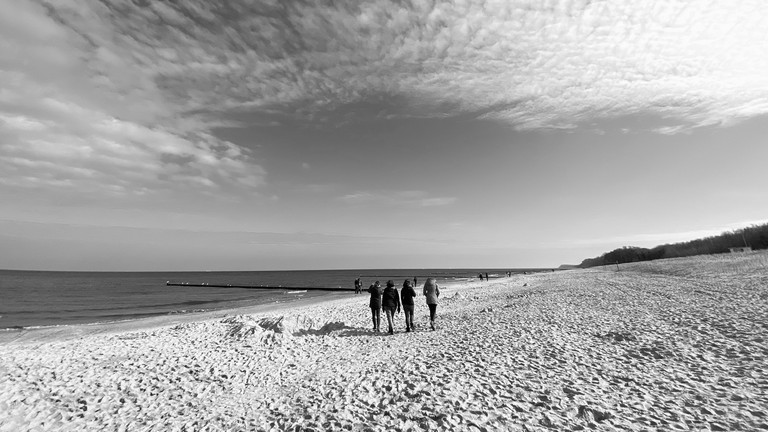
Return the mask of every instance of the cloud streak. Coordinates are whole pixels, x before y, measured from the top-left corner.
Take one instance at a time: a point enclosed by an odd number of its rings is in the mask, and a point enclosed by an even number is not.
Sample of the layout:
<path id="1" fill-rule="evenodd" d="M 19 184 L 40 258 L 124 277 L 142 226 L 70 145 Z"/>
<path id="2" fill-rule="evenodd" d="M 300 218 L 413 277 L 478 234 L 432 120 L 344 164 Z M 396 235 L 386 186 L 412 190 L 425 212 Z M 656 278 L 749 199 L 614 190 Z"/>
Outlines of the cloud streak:
<path id="1" fill-rule="evenodd" d="M 348 204 L 374 204 L 384 206 L 401 206 L 410 207 L 414 206 L 423 207 L 429 207 L 448 206 L 453 204 L 458 200 L 454 197 L 432 197 L 423 191 L 405 191 L 377 192 L 360 191 L 353 193 L 344 195 L 337 198 L 338 201 Z"/>

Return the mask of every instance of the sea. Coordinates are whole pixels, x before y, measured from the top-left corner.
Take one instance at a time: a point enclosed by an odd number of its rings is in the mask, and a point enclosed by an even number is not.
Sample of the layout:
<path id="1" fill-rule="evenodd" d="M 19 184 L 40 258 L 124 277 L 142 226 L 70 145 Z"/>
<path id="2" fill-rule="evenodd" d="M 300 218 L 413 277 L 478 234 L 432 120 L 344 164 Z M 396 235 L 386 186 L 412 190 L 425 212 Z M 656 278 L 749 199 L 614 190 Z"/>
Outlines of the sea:
<path id="1" fill-rule="evenodd" d="M 340 293 L 313 290 L 306 287 L 348 288 L 351 295 L 354 291 L 354 279 L 361 278 L 364 290 L 377 279 L 383 284 L 391 278 L 399 289 L 405 279 L 417 278 L 419 286 L 429 277 L 435 277 L 440 284 L 477 280 L 479 272 L 493 277 L 505 277 L 507 272 L 518 273 L 545 269 L 380 269 L 372 270 L 240 271 L 170 272 L 79 272 L 0 270 L 0 331 L 7 331 L 77 324 L 115 322 L 162 315 L 185 314 L 249 306 L 290 302 L 302 298 L 336 295 Z M 260 286 L 277 287 L 273 289 L 237 288 L 228 286 Z M 167 283 L 188 285 L 172 286 Z"/>

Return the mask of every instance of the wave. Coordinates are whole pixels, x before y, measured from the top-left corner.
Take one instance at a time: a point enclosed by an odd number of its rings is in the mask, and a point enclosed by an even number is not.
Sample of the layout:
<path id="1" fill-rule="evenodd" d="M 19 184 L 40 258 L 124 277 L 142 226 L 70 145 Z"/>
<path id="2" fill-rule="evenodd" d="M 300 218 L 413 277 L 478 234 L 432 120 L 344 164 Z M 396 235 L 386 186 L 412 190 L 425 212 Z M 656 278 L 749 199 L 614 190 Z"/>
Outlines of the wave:
<path id="1" fill-rule="evenodd" d="M 232 308 L 245 307 L 262 304 L 283 303 L 289 303 L 301 299 L 303 295 L 296 296 L 268 297 L 250 298 L 251 302 L 247 303 L 239 302 L 233 302 L 228 299 L 215 302 L 207 301 L 191 301 L 173 304 L 168 304 L 160 306 L 180 306 L 170 310 L 153 311 L 145 309 L 141 310 L 135 307 L 121 309 L 135 309 L 136 313 L 119 313 L 94 315 L 90 314 L 68 314 L 65 322 L 60 322 L 55 324 L 11 325 L 14 321 L 18 322 L 21 318 L 8 316 L 8 314 L 0 315 L 0 332 L 6 332 L 32 330 L 56 328 L 67 328 L 73 326 L 95 326 L 122 323 L 141 319 L 174 315 L 181 315 L 216 311 Z M 213 304 L 208 308 L 187 308 L 182 306 L 206 304 Z M 13 321 L 7 324 L 2 322 L 6 318 Z M 87 312 L 90 310 L 80 310 L 74 312 Z M 28 320 L 39 320 L 35 317 Z M 119 307 L 112 310 L 120 310 Z M 217 303 L 220 307 L 215 307 Z"/>
<path id="2" fill-rule="evenodd" d="M 127 310 L 145 308 L 145 309 L 181 307 L 208 304 L 212 304 L 238 301 L 242 300 L 246 300 L 249 298 L 245 298 L 241 299 L 206 300 L 193 300 L 182 302 L 167 303 L 147 305 L 130 305 L 122 306 L 100 307 L 94 307 L 74 309 L 65 309 L 59 308 L 51 312 L 64 313 L 79 313 L 90 312 Z M 44 311 L 40 310 L 20 310 L 16 311 L 6 311 L 5 313 L 9 315 L 14 314 L 38 314 Z M 77 317 L 77 315 L 69 315 L 73 317 Z"/>

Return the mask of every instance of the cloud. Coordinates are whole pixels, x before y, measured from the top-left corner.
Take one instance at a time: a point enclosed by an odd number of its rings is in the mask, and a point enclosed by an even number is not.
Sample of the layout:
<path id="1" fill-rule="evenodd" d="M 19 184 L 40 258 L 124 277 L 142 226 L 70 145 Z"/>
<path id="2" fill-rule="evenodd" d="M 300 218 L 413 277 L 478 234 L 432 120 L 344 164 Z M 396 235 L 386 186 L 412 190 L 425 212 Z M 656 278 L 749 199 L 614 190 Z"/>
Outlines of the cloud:
<path id="1" fill-rule="evenodd" d="M 452 2 L 353 1 L 328 3 L 297 1 L 287 5 L 276 2 L 229 2 L 224 6 L 193 0 L 181 3 L 107 1 L 103 7 L 53 2 L 47 7 L 71 29 L 88 35 L 88 43 L 95 46 L 88 64 L 107 78 L 107 85 L 144 89 L 156 85 L 163 102 L 182 112 L 242 110 L 277 110 L 315 120 L 338 107 L 367 100 L 373 94 L 403 95 L 404 103 L 394 112 L 381 112 L 381 116 L 442 116 L 469 115 L 502 121 L 518 128 L 568 127 L 597 118 L 609 118 L 643 112 L 693 125 L 727 124 L 768 112 L 768 44 L 762 43 L 768 6 L 762 2 L 727 3 L 711 0 L 685 2 L 651 1 L 647 2 L 566 0 L 555 2 L 504 1 Z"/>
<path id="2" fill-rule="evenodd" d="M 430 197 L 425 191 L 401 191 L 379 192 L 360 191 L 338 197 L 337 200 L 348 204 L 372 204 L 386 206 L 414 206 L 425 207 L 446 206 L 454 204 L 458 200 L 454 197 Z"/>
<path id="3" fill-rule="evenodd" d="M 210 122 L 183 113 L 183 107 L 168 100 L 166 92 L 157 85 L 157 71 L 145 68 L 140 60 L 144 54 L 120 43 L 121 36 L 132 37 L 136 35 L 116 35 L 114 26 L 102 15 L 106 12 L 101 6 L 64 2 L 42 5 L 26 2 L 0 2 L 0 7 L 4 12 L 0 18 L 0 80 L 8 84 L 0 92 L 0 184 L 12 187 L 58 189 L 114 195 L 138 195 L 178 189 L 219 191 L 224 189 L 254 190 L 264 183 L 265 172 L 248 151 L 210 133 Z"/>
<path id="4" fill-rule="evenodd" d="M 503 1 L 403 1 L 281 2 L 156 2 L 107 0 L 99 3 L 65 0 L 36 2 L 0 1 L 0 82 L 0 167 L 5 185 L 103 188 L 114 193 L 146 193 L 177 184 L 197 188 L 259 188 L 267 175 L 253 154 L 215 136 L 214 127 L 233 124 L 234 113 L 256 112 L 295 117 L 310 122 L 350 122 L 357 112 L 343 110 L 380 98 L 398 101 L 377 111 L 377 117 L 438 118 L 460 116 L 500 121 L 518 129 L 567 128 L 639 113 L 665 119 L 655 130 L 669 135 L 704 125 L 727 125 L 768 112 L 768 44 L 764 43 L 768 4 L 760 1 L 727 2 L 706 0 L 684 2 L 619 0 L 613 1 L 562 0 L 557 2 Z M 420 205 L 446 205 L 439 201 L 423 201 Z"/>
<path id="5" fill-rule="evenodd" d="M 679 125 L 675 126 L 660 127 L 654 130 L 656 133 L 666 135 L 673 135 L 681 133 L 689 133 L 691 129 L 685 125 Z"/>

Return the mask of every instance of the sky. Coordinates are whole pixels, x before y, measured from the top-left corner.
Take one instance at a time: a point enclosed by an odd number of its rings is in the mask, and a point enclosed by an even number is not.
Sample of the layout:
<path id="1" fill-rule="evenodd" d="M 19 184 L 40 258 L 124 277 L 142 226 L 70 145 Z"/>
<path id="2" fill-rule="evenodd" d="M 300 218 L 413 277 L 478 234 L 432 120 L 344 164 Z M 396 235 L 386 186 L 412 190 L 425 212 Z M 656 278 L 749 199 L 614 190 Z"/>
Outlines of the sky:
<path id="1" fill-rule="evenodd" d="M 574 264 L 624 245 L 647 247 L 699 238 L 768 221 L 768 2 L 761 0 L 558 0 L 384 0 L 316 1 L 104 0 L 0 1 L 0 268 L 44 270 L 243 270 L 393 268 L 524 268 Z"/>

